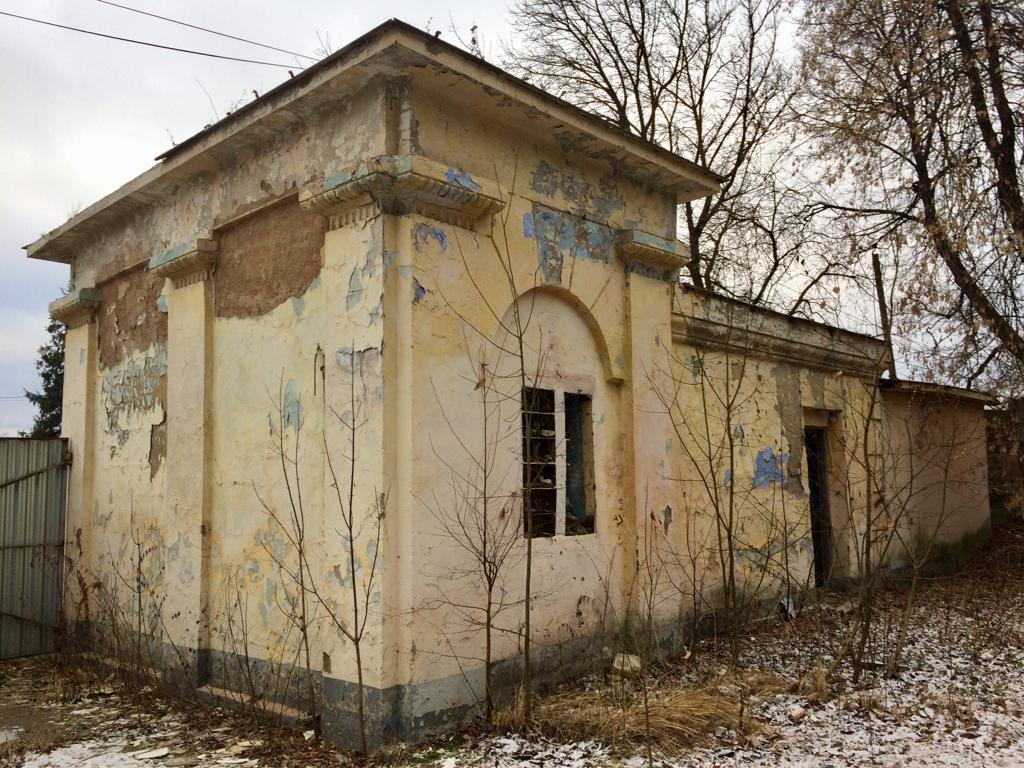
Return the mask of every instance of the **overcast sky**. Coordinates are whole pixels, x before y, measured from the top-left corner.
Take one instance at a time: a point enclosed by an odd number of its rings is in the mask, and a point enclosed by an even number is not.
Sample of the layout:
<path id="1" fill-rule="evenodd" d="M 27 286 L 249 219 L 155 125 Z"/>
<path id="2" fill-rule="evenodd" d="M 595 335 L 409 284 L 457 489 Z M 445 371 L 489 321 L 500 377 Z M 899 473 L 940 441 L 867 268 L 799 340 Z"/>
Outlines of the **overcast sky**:
<path id="1" fill-rule="evenodd" d="M 132 45 L 0 16 L 0 307 L 0 436 L 30 427 L 34 410 L 20 395 L 39 386 L 34 366 L 37 348 L 46 340 L 47 303 L 59 295 L 68 278 L 67 266 L 26 259 L 23 246 L 151 166 L 155 156 L 252 96 L 253 88 L 262 94 L 288 77 L 285 69 L 226 61 Z M 497 55 L 499 38 L 506 36 L 506 3 L 475 0 L 379 0 L 355 3 L 342 0 L 117 0 L 118 3 L 299 53 L 313 55 L 327 36 L 334 50 L 393 16 L 422 28 L 441 29 L 445 38 L 452 41 L 451 17 L 463 31 L 475 23 L 481 28 L 484 45 Z M 243 58 L 277 62 L 295 67 L 295 57 L 146 17 L 93 0 L 3 0 L 2 11 L 114 35 Z"/>

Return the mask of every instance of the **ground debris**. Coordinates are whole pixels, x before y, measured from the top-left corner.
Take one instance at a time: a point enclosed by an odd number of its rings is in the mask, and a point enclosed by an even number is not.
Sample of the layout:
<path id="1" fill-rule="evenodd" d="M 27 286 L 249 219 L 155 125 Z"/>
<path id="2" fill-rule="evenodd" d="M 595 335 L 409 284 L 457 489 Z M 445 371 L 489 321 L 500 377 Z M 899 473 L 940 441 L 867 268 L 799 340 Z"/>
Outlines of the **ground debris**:
<path id="1" fill-rule="evenodd" d="M 862 766 L 930 768 L 1024 768 L 1024 524 L 993 532 L 994 547 L 977 558 L 961 576 L 929 582 L 918 596 L 896 674 L 887 668 L 906 592 L 896 588 L 881 594 L 864 674 L 855 684 L 848 663 L 837 664 L 838 650 L 857 616 L 849 597 L 819 593 L 818 603 L 803 604 L 795 617 L 776 616 L 753 627 L 742 643 L 739 674 L 726 673 L 727 644 L 710 640 L 689 648 L 687 655 L 649 663 L 637 677 L 586 678 L 538 701 L 533 730 L 509 734 L 486 727 L 432 746 L 397 749 L 380 768 L 429 765 L 438 768 L 646 768 L 706 768 L 732 766 L 804 768 Z M 173 702 L 151 691 L 131 693 L 108 681 L 86 685 L 46 659 L 4 663 L 0 669 L 0 766 L 28 768 L 216 768 L 220 766 L 311 768 L 352 763 L 313 734 L 259 727 L 250 718 L 212 708 Z M 713 715 L 676 741 L 653 745 L 648 756 L 636 698 L 617 704 L 633 724 L 620 723 L 620 737 L 601 741 L 584 728 L 593 718 L 580 704 L 613 693 L 617 690 L 645 691 L 659 715 L 694 702 L 682 692 L 702 691 L 716 707 L 703 707 Z"/>

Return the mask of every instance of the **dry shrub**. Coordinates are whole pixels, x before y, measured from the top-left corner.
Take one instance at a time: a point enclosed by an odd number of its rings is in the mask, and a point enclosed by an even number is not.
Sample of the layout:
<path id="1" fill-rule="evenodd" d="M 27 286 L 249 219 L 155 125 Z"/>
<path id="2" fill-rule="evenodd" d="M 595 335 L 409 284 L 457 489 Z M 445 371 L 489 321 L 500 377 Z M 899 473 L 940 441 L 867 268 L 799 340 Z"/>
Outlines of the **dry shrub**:
<path id="1" fill-rule="evenodd" d="M 52 729 L 33 728 L 20 733 L 16 736 L 4 742 L 0 742 L 0 766 L 13 766 L 20 765 L 26 754 L 44 754 L 50 751 L 59 743 L 59 736 Z"/>
<path id="2" fill-rule="evenodd" d="M 649 707 L 645 707 L 642 693 L 619 686 L 586 692 L 572 691 L 546 696 L 537 703 L 531 727 L 547 736 L 565 740 L 597 740 L 613 747 L 642 746 L 648 743 L 648 714 L 650 745 L 665 750 L 674 750 L 700 743 L 720 727 L 741 731 L 741 721 L 737 699 L 727 697 L 717 690 L 677 686 L 650 692 Z M 497 724 L 507 727 L 517 726 L 515 706 L 498 713 Z"/>
<path id="3" fill-rule="evenodd" d="M 806 696 L 811 703 L 824 703 L 829 701 L 830 696 L 828 682 L 828 670 L 820 657 L 815 664 L 801 679 L 797 687 L 798 692 Z"/>
<path id="4" fill-rule="evenodd" d="M 749 696 L 764 698 L 789 691 L 792 687 L 792 683 L 788 680 L 773 672 L 759 670 L 748 673 L 741 678 L 741 684 Z"/>

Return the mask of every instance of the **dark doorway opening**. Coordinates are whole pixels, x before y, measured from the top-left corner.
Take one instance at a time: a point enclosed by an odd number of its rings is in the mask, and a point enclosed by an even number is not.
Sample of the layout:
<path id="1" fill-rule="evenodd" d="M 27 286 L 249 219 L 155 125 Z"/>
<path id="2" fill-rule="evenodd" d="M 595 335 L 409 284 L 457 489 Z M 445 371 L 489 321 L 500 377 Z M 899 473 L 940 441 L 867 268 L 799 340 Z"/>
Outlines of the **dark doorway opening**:
<path id="1" fill-rule="evenodd" d="M 814 560 L 815 586 L 822 587 L 826 585 L 831 574 L 833 559 L 833 542 L 828 490 L 828 465 L 827 432 L 825 428 L 807 427 L 805 431 L 805 445 L 807 456 L 812 538 Z"/>

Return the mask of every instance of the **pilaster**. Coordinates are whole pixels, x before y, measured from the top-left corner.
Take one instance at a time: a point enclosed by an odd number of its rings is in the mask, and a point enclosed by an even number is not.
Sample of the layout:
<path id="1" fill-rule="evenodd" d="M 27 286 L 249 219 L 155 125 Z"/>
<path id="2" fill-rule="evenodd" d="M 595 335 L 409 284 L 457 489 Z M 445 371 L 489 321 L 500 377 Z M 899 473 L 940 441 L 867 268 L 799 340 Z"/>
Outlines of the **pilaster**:
<path id="1" fill-rule="evenodd" d="M 168 591 L 166 613 L 181 616 L 172 626 L 177 636 L 170 638 L 182 648 L 200 649 L 209 648 L 209 610 L 210 460 L 210 399 L 212 366 L 213 273 L 216 261 L 216 243 L 208 239 L 199 239 L 184 247 L 151 259 L 149 268 L 156 276 L 171 279 L 174 287 L 167 297 L 168 316 L 166 509 L 168 529 L 180 536 L 176 562 L 167 564 Z"/>
<path id="2" fill-rule="evenodd" d="M 94 428 L 96 393 L 97 332 L 95 314 L 100 301 L 94 289 L 79 289 L 51 303 L 49 309 L 51 317 L 66 325 L 64 386 L 63 390 L 61 435 L 68 439 L 71 458 L 66 509 L 65 553 L 71 563 L 68 583 L 77 590 L 76 570 L 89 584 L 92 564 L 93 486 L 95 465 Z M 72 593 L 65 605 L 69 620 L 85 619 L 90 614 L 82 603 L 89 596 Z"/>
<path id="3" fill-rule="evenodd" d="M 631 593 L 625 596 L 630 611 L 636 609 L 641 592 L 651 586 L 636 584 L 635 567 L 645 572 L 644 563 L 647 526 L 652 525 L 652 516 L 661 524 L 679 510 L 665 511 L 667 505 L 678 496 L 678 489 L 668 487 L 672 473 L 670 456 L 666 456 L 674 436 L 657 391 L 657 372 L 666 366 L 665 354 L 671 345 L 672 291 L 681 268 L 688 260 L 683 246 L 634 230 L 623 230 L 618 237 L 619 254 L 625 262 L 628 368 L 625 375 L 628 386 L 623 388 L 624 450 L 629 457 L 626 481 L 633 489 L 633 493 L 626 497 L 627 508 L 624 512 L 626 546 L 623 559 L 623 584 L 632 586 Z"/>

